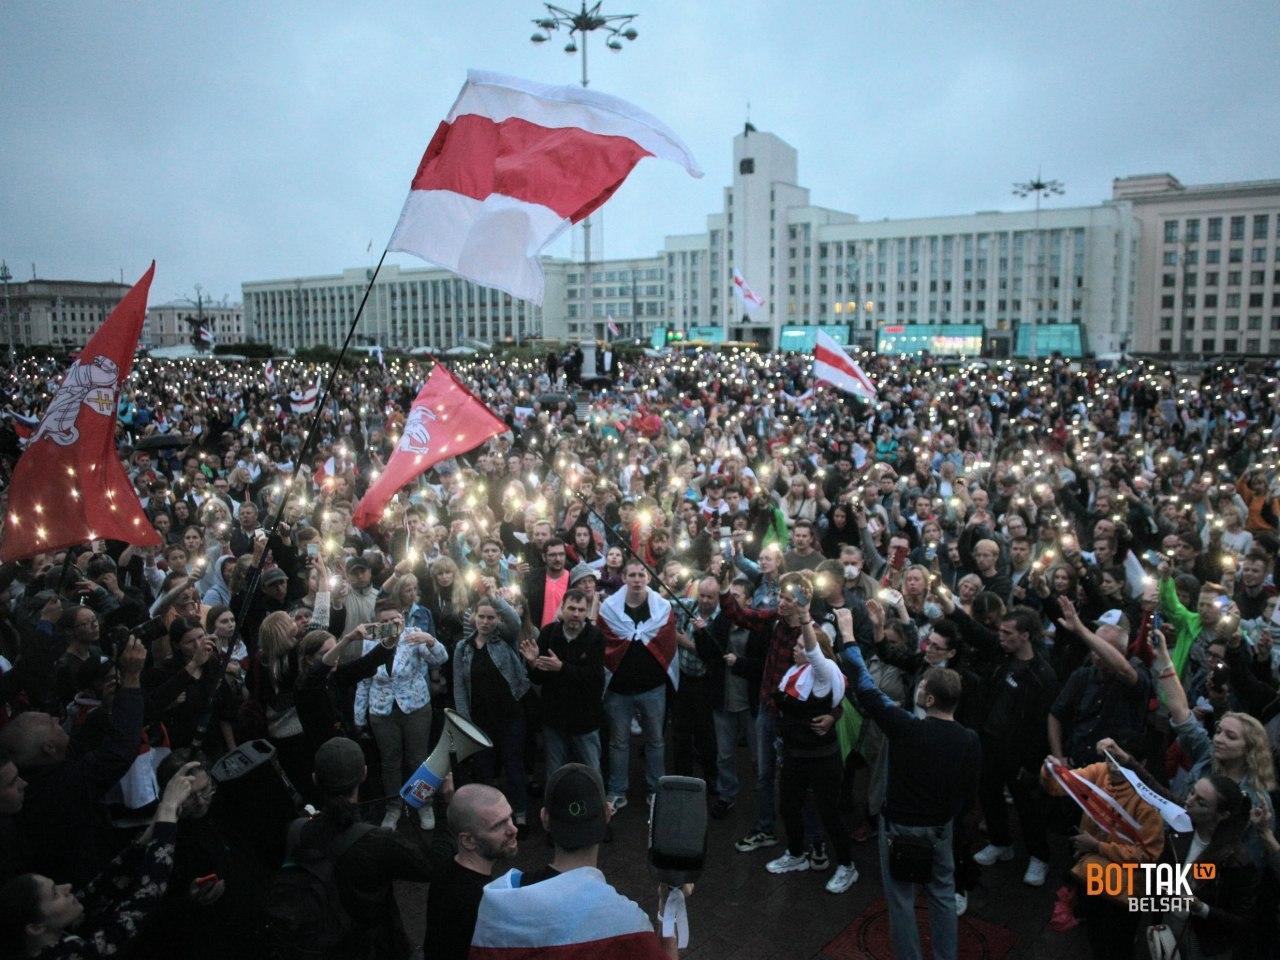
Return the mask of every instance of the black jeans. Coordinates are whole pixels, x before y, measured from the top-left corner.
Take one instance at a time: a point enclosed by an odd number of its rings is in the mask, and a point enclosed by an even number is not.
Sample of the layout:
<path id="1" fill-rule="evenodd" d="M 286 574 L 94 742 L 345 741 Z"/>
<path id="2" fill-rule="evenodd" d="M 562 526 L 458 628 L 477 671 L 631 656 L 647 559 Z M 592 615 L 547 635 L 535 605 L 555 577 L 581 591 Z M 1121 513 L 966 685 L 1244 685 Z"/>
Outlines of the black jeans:
<path id="1" fill-rule="evenodd" d="M 1027 770 L 1006 744 L 983 737 L 982 770 L 979 799 L 990 842 L 997 846 L 1012 846 L 1012 836 L 1008 811 L 1002 792 L 1007 785 L 1014 802 L 1024 843 L 1030 856 L 1048 862 L 1050 855 L 1041 791 L 1038 779 L 1032 771 Z"/>
<path id="2" fill-rule="evenodd" d="M 852 864 L 851 841 L 839 812 L 839 798 L 844 766 L 838 751 L 821 757 L 793 757 L 784 750 L 779 773 L 779 789 L 781 816 L 786 831 L 788 852 L 798 856 L 805 851 L 805 834 L 802 814 L 806 792 L 812 791 L 814 804 L 838 864 L 843 865 Z"/>
<path id="3" fill-rule="evenodd" d="M 695 776 L 694 767 L 695 755 L 709 789 L 716 784 L 716 742 L 712 711 L 709 696 L 709 683 L 705 677 L 695 677 L 681 673 L 679 689 L 674 693 L 672 714 L 673 772 L 681 776 Z"/>

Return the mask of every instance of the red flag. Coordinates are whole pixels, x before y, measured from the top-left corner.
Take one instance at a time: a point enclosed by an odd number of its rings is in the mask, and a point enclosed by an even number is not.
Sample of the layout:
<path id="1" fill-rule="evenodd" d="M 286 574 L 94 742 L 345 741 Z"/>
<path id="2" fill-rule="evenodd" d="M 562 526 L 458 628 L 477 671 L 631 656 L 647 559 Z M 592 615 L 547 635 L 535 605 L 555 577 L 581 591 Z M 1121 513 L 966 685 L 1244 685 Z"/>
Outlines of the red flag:
<path id="1" fill-rule="evenodd" d="M 0 560 L 8 562 L 103 537 L 141 546 L 159 546 L 162 540 L 146 518 L 114 445 L 118 392 L 129 376 L 145 315 L 148 294 L 155 268 L 154 262 L 79 353 L 46 410 L 14 472 Z"/>
<path id="2" fill-rule="evenodd" d="M 437 363 L 410 408 L 399 443 L 381 475 L 368 489 L 355 510 L 352 523 L 361 528 L 368 528 L 378 521 L 386 504 L 399 489 L 440 461 L 466 453 L 490 438 L 509 430 L 508 426 L 495 415 L 443 366 Z"/>

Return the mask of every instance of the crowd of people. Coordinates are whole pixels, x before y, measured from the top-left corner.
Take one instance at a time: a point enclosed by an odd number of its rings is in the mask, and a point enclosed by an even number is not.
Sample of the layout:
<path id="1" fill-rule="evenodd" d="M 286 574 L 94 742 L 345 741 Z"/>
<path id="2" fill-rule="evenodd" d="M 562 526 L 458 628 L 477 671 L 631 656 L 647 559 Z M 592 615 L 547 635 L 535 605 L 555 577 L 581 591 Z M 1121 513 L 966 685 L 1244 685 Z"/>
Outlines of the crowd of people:
<path id="1" fill-rule="evenodd" d="M 920 888 L 929 902 L 934 957 L 955 957 L 958 921 L 975 886 L 1042 885 L 1057 930 L 1082 924 L 1094 957 L 1128 957 L 1145 939 L 1169 937 L 1186 956 L 1271 956 L 1280 930 L 1280 844 L 1273 825 L 1279 733 L 1280 390 L 1270 370 L 1220 365 L 1186 374 L 1142 363 L 1108 369 L 1060 360 L 949 365 L 927 358 L 863 357 L 879 394 L 871 401 L 814 384 L 804 355 L 693 351 L 618 359 L 609 381 L 575 389 L 557 364 L 481 358 L 456 370 L 510 430 L 405 486 L 368 530 L 351 525 L 355 505 L 391 455 L 427 366 L 401 358 L 344 369 L 315 417 L 293 413 L 289 394 L 316 381 L 314 366 L 277 360 L 272 384 L 256 362 L 140 360 L 118 400 L 118 452 L 162 547 L 93 541 L 0 567 L 0 954 L 29 957 L 162 956 L 260 956 L 265 936 L 341 957 L 413 956 L 391 881 L 428 883 L 426 959 L 465 957 L 471 944 L 502 947 L 515 887 L 535 908 L 613 894 L 593 866 L 610 817 L 642 816 L 666 773 L 703 777 L 713 820 L 750 815 L 736 843 L 711 843 L 707 858 L 758 856 L 761 875 L 829 870 L 825 890 L 838 898 L 860 881 L 884 885 L 898 957 L 921 956 L 913 903 Z M 319 812 L 256 844 L 241 829 L 254 810 L 219 809 L 217 763 L 247 745 L 268 743 L 290 792 Z M 1088 887 L 1090 866 L 1213 863 L 1181 902 L 1141 909 Z M 485 731 L 493 746 L 463 759 L 431 802 L 407 807 L 400 788 L 439 742 L 448 708 Z M 0 386 L 7 419 L 0 444 L 11 473 L 22 417 L 39 417 L 62 373 L 54 361 L 25 360 Z M 556 851 L 544 871 L 512 877 L 497 869 L 533 831 L 546 831 Z M 283 906 L 319 888 L 338 897 L 310 938 Z M 1063 796 L 1084 780 L 1126 814 L 1123 828 Z M 853 852 L 877 837 L 881 875 L 860 879 Z M 645 919 L 639 957 L 673 954 Z M 637 931 L 635 910 L 610 900 L 606 913 Z"/>

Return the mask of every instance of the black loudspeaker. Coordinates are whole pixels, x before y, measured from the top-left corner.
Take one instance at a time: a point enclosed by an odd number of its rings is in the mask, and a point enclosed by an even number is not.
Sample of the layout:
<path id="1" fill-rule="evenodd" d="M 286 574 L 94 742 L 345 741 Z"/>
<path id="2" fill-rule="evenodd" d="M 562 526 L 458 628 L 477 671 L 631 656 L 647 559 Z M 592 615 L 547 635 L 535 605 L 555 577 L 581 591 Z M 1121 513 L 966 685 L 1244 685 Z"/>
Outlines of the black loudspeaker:
<path id="1" fill-rule="evenodd" d="M 302 813 L 302 799 L 281 768 L 273 745 L 265 739 L 247 741 L 221 758 L 211 767 L 210 774 L 218 789 L 211 814 L 274 868 L 283 862 L 288 824 Z"/>
<path id="2" fill-rule="evenodd" d="M 660 882 L 673 887 L 695 882 L 703 869 L 706 855 L 707 819 L 706 784 L 702 779 L 677 776 L 663 776 L 659 781 L 651 814 L 648 857 L 651 874 Z"/>

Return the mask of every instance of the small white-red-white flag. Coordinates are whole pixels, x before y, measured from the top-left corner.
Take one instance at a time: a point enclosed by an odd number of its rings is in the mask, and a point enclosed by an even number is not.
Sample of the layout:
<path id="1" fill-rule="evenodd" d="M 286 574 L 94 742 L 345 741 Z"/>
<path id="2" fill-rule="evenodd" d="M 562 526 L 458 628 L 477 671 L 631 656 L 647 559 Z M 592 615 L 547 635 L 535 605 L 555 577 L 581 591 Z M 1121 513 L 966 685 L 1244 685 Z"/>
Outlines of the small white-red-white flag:
<path id="1" fill-rule="evenodd" d="M 267 386 L 276 386 L 276 373 L 273 359 L 268 359 L 264 369 L 264 378 Z"/>
<path id="2" fill-rule="evenodd" d="M 814 362 L 812 374 L 816 380 L 826 382 L 839 389 L 867 400 L 874 400 L 877 395 L 877 387 L 840 344 L 823 331 L 818 330 L 814 351 Z"/>
<path id="3" fill-rule="evenodd" d="M 608 314 L 606 325 L 611 336 L 616 337 L 620 336 L 620 329 L 614 320 L 613 316 Z"/>
<path id="4" fill-rule="evenodd" d="M 765 300 L 748 286 L 740 272 L 735 268 L 732 274 L 732 280 L 735 294 L 742 303 L 745 310 L 749 315 L 753 314 L 765 304 Z"/>
<path id="5" fill-rule="evenodd" d="M 642 157 L 653 156 L 678 163 L 696 178 L 703 174 L 686 145 L 661 121 L 625 100 L 577 87 L 555 87 L 488 72 L 470 71 L 461 93 L 426 149 L 387 249 L 407 252 L 476 282 L 541 305 L 545 281 L 539 254 L 548 244 L 609 200 Z"/>

